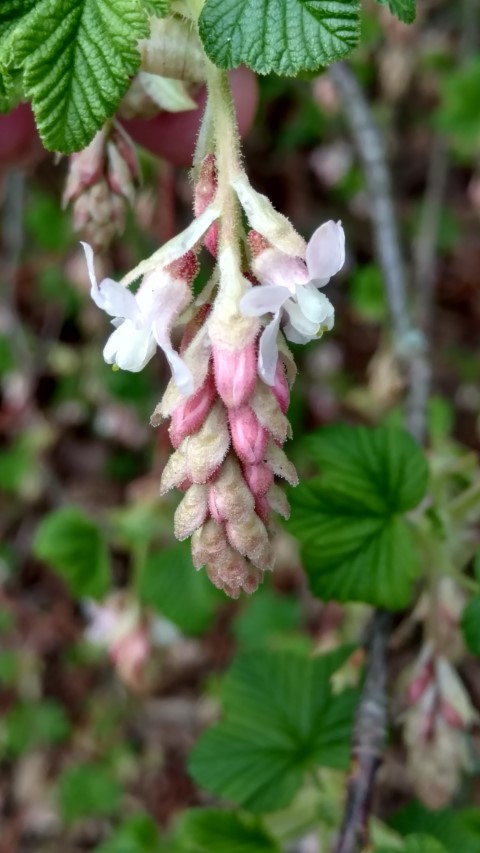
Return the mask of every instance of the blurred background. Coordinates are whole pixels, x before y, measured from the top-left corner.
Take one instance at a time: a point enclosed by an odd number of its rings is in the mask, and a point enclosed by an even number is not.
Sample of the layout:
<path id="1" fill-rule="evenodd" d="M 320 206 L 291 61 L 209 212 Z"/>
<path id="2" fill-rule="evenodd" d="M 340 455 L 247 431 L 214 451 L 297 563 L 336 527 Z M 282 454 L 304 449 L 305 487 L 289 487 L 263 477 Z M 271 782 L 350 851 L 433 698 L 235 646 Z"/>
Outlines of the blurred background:
<path id="1" fill-rule="evenodd" d="M 286 529 L 277 533 L 277 569 L 253 598 L 231 602 L 192 567 L 187 547 L 173 541 L 172 520 L 178 496 L 158 497 L 159 478 L 169 452 L 167 425 L 152 429 L 148 420 L 167 382 L 167 370 L 159 355 L 139 375 L 113 370 L 101 359 L 109 322 L 90 300 L 85 264 L 69 208 L 61 210 L 68 162 L 40 152 L 23 112 L 13 125 L 0 122 L 0 282 L 0 796 L 0 853 L 98 850 L 113 853 L 147 853 L 167 849 L 165 837 L 186 810 L 213 802 L 187 775 L 186 756 L 201 731 L 218 717 L 221 677 L 238 651 L 257 647 L 329 649 L 341 640 L 357 641 L 368 611 L 362 606 L 324 605 L 309 594 L 295 542 Z M 480 98 L 480 12 L 476 1 L 420 0 L 416 24 L 406 27 L 372 2 L 364 5 L 362 44 L 351 60 L 386 141 L 413 305 L 431 332 L 434 394 L 429 409 L 430 440 L 453 438 L 475 451 L 480 450 Z M 299 370 L 289 413 L 295 435 L 288 451 L 303 476 L 313 472 L 302 442 L 306 433 L 337 420 L 368 424 L 398 420 L 404 383 L 393 358 L 381 274 L 374 254 L 369 200 L 341 100 L 328 72 L 311 80 L 260 79 L 257 118 L 243 142 L 250 181 L 308 237 L 323 220 L 342 219 L 347 237 L 347 265 L 328 287 L 336 312 L 335 330 L 319 342 L 294 348 Z M 138 148 L 141 179 L 124 228 L 99 255 L 98 272 L 117 278 L 190 221 L 192 193 L 187 171 Z M 375 809 L 382 820 L 411 797 L 402 744 L 394 726 Z M 330 815 L 324 820 L 339 824 L 341 783 Z M 473 778 L 465 795 L 469 804 L 479 801 L 480 789 Z M 472 700 L 480 700 L 480 674 L 471 670 Z M 294 849 L 321 853 L 320 841 L 313 846 Z M 392 673 L 402 667 L 393 652 Z"/>

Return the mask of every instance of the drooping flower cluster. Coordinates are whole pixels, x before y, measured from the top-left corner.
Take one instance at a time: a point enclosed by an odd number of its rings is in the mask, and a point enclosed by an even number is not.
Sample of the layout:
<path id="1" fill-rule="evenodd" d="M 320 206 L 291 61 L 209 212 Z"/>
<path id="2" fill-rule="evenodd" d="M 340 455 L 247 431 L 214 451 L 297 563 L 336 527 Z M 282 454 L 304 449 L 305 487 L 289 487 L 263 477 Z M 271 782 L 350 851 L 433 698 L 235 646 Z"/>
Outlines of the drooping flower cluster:
<path id="1" fill-rule="evenodd" d="M 431 809 L 441 808 L 449 802 L 459 786 L 462 774 L 472 768 L 467 743 L 467 733 L 476 719 L 476 715 L 467 692 L 455 669 L 446 657 L 435 652 L 434 646 L 430 641 L 424 647 L 414 668 L 408 687 L 409 706 L 404 723 L 404 738 L 407 749 L 407 759 L 412 783 L 420 799 Z"/>
<path id="2" fill-rule="evenodd" d="M 272 510 L 289 517 L 288 501 L 275 478 L 297 484 L 296 471 L 282 449 L 291 429 L 286 414 L 296 367 L 285 340 L 308 342 L 333 327 L 333 306 L 320 290 L 344 263 L 344 234 L 340 223 L 328 222 L 316 230 L 308 245 L 266 198 L 254 191 L 243 171 L 229 123 L 232 115 L 228 102 L 219 115 L 217 138 L 211 143 L 211 132 L 200 133 L 199 146 L 208 140 L 194 170 L 195 218 L 188 228 L 128 274 L 120 284 L 107 279 L 97 284 L 91 248 L 85 246 L 94 302 L 112 316 L 115 328 L 104 350 L 105 361 L 133 371 L 140 370 L 154 354 L 157 345 L 164 351 L 173 376 L 151 420 L 156 425 L 170 417 L 170 437 L 174 450 L 162 473 L 161 494 L 177 487 L 185 493 L 175 513 L 175 533 L 178 539 L 192 538 L 192 559 L 197 570 L 204 566 L 212 582 L 232 597 L 256 589 L 265 571 L 273 569 L 274 557 L 269 523 Z M 202 245 L 215 257 L 214 272 L 200 295 L 194 300 L 191 286 L 197 270 L 197 256 Z M 172 346 L 170 333 L 177 323 L 185 326 L 179 353 Z M 125 288 L 142 276 L 142 281 L 135 296 Z M 226 94 L 224 80 L 220 80 L 216 97 Z M 240 207 L 248 223 L 247 234 L 241 224 Z"/>
<path id="3" fill-rule="evenodd" d="M 106 125 L 96 135 L 88 147 L 81 151 L 70 156 L 68 174 L 63 199 L 64 206 L 72 203 L 74 229 L 96 250 L 103 250 L 108 247 L 115 236 L 123 231 L 128 204 L 133 204 L 139 179 L 139 171 L 134 146 L 125 132 L 119 125 L 110 127 Z"/>

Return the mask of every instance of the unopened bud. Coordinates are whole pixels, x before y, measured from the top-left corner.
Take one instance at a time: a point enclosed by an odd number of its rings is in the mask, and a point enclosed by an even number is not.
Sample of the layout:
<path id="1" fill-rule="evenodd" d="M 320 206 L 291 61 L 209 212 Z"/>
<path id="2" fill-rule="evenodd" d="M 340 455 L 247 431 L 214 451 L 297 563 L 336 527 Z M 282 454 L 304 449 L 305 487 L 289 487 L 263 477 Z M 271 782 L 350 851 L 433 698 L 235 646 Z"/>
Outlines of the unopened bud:
<path id="1" fill-rule="evenodd" d="M 283 414 L 286 414 L 289 406 L 290 398 L 290 391 L 284 368 L 279 358 L 277 364 L 274 381 L 274 384 L 271 390 L 275 397 Z"/>
<path id="2" fill-rule="evenodd" d="M 174 518 L 174 530 L 176 538 L 181 541 L 192 535 L 192 533 L 204 523 L 208 514 L 207 486 L 197 484 L 193 484 L 188 489 L 184 497 L 178 506 Z"/>
<path id="3" fill-rule="evenodd" d="M 273 437 L 276 442 L 283 444 L 291 434 L 291 429 L 288 420 L 282 412 L 276 398 L 272 392 L 273 389 L 262 382 L 258 382 L 253 396 L 250 402 L 250 405 L 256 416 L 259 422 Z"/>
<path id="4" fill-rule="evenodd" d="M 251 341 L 246 346 L 239 350 L 230 350 L 214 346 L 212 350 L 213 354 L 215 383 L 220 396 L 228 408 L 238 408 L 248 403 L 255 389 L 257 382 L 257 355 L 255 342 Z"/>
<path id="5" fill-rule="evenodd" d="M 275 475 L 285 479 L 290 485 L 295 486 L 298 484 L 298 476 L 294 465 L 287 457 L 281 448 L 277 446 L 272 439 L 268 443 L 265 460 Z"/>
<path id="6" fill-rule="evenodd" d="M 226 530 L 229 542 L 240 554 L 249 558 L 255 566 L 263 570 L 271 569 L 274 561 L 274 556 L 265 526 L 256 513 L 251 513 L 248 517 L 237 523 L 227 523 Z"/>
<path id="7" fill-rule="evenodd" d="M 272 510 L 282 516 L 285 520 L 289 519 L 291 510 L 286 496 L 284 492 L 278 485 L 274 483 L 269 490 L 266 496 L 269 505 Z"/>
<path id="8" fill-rule="evenodd" d="M 263 497 L 268 491 L 273 483 L 274 476 L 270 468 L 264 463 L 259 463 L 255 465 L 244 465 L 244 475 L 250 489 L 255 498 Z"/>
<path id="9" fill-rule="evenodd" d="M 243 477 L 239 466 L 235 459 L 230 455 L 223 464 L 219 475 L 209 488 L 209 507 L 213 518 L 221 523 L 226 520 L 238 522 L 254 510 L 254 499 Z"/>
<path id="10" fill-rule="evenodd" d="M 192 435 L 187 436 L 180 448 L 184 450 L 187 458 L 187 472 L 194 483 L 206 483 L 222 463 L 228 451 L 230 444 L 230 437 L 224 405 L 218 401 L 209 412 L 199 431 Z"/>
<path id="11" fill-rule="evenodd" d="M 268 441 L 268 432 L 260 424 L 255 414 L 251 408 L 246 405 L 241 408 L 229 411 L 229 420 L 233 445 L 238 456 L 245 464 L 257 464 L 264 459 Z"/>
<path id="12" fill-rule="evenodd" d="M 201 388 L 173 411 L 169 432 L 171 441 L 174 448 L 177 448 L 186 437 L 199 430 L 210 410 L 216 397 L 216 390 L 213 378 L 210 373 Z"/>

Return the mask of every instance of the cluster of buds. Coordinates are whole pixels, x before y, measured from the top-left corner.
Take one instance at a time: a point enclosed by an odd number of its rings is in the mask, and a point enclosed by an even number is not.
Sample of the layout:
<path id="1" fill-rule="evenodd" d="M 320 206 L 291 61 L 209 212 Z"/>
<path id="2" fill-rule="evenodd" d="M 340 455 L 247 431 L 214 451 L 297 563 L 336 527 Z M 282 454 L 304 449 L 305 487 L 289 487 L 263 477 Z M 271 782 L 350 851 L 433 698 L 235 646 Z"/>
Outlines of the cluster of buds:
<path id="1" fill-rule="evenodd" d="M 168 646 L 176 641 L 179 636 L 174 626 L 169 622 L 159 618 L 154 619 L 151 614 L 143 611 L 137 602 L 124 592 L 114 592 L 101 604 L 90 600 L 85 602 L 84 606 L 87 623 L 85 631 L 85 639 L 91 644 L 105 649 L 120 678 L 131 690 L 138 691 L 145 687 L 148 680 L 147 675 L 148 664 L 155 646 Z"/>
<path id="2" fill-rule="evenodd" d="M 408 765 L 413 787 L 420 798 L 429 808 L 441 808 L 449 802 L 459 786 L 462 772 L 471 770 L 467 742 L 467 734 L 477 717 L 466 690 L 455 669 L 445 656 L 437 654 L 433 645 L 430 641 L 424 647 L 414 667 L 407 691 L 409 705 L 404 722 L 404 738 L 408 755 Z"/>
<path id="3" fill-rule="evenodd" d="M 126 133 L 117 125 L 106 125 L 96 135 L 87 148 L 69 157 L 69 169 L 63 199 L 64 206 L 72 204 L 74 229 L 98 251 L 105 250 L 116 235 L 123 232 L 128 204 L 133 204 L 139 180 L 138 164 L 134 147 Z"/>
<path id="4" fill-rule="evenodd" d="M 297 484 L 297 473 L 282 448 L 291 431 L 286 415 L 295 366 L 285 339 L 301 344 L 317 338 L 333 327 L 334 309 L 321 289 L 343 265 L 345 254 L 342 224 L 329 221 L 316 230 L 308 244 L 270 202 L 251 187 L 238 156 L 231 101 L 216 103 L 227 91 L 225 78 L 214 68 L 209 93 L 217 120 L 216 133 L 210 133 L 208 108 L 198 144 L 205 147 L 194 168 L 194 219 L 189 227 L 126 275 L 120 284 L 109 279 L 96 283 L 92 247 L 84 245 L 95 303 L 113 317 L 114 330 L 104 350 L 105 361 L 133 371 L 142 369 L 160 345 L 169 363 L 173 376 L 151 420 L 154 426 L 171 417 L 170 432 L 173 452 L 162 473 L 161 494 L 177 487 L 185 493 L 175 514 L 175 535 L 181 540 L 192 537 L 192 557 L 195 568 L 205 567 L 211 581 L 233 598 L 254 591 L 274 561 L 270 515 L 273 510 L 288 518 L 289 505 L 275 478 Z M 203 245 L 216 260 L 212 276 L 200 295 L 194 299 L 191 286 L 197 270 L 197 256 Z M 179 353 L 172 346 L 170 335 L 174 324 L 185 325 Z M 144 276 L 135 297 L 126 287 L 140 277 Z M 248 223 L 246 232 L 242 226 L 241 207 Z"/>

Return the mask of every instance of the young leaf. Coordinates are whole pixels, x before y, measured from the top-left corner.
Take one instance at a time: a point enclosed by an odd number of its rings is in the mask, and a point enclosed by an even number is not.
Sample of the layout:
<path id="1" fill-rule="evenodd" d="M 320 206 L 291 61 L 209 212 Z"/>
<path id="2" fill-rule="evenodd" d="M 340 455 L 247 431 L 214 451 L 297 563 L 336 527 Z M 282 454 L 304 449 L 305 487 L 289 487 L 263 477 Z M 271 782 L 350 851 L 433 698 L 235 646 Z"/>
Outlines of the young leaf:
<path id="1" fill-rule="evenodd" d="M 160 550 L 148 557 L 142 566 L 138 580 L 138 594 L 141 601 L 157 610 L 165 617 L 173 622 L 186 634 L 195 635 L 203 633 L 209 625 L 222 598 L 221 594 L 211 585 L 205 573 L 198 573 L 193 568 L 189 547 L 184 544 L 177 543 L 169 548 Z"/>
<path id="2" fill-rule="evenodd" d="M 222 68 L 229 69 L 244 64 L 259 74 L 275 73 L 286 76 L 294 76 L 303 71 L 314 71 L 347 55 L 359 41 L 359 0 L 206 0 L 199 20 L 199 30 L 206 52 L 214 63 Z"/>
<path id="3" fill-rule="evenodd" d="M 47 149 L 70 153 L 86 146 L 107 119 L 113 115 L 140 63 L 140 56 L 137 46 L 138 40 L 148 35 L 149 28 L 146 10 L 139 0 L 72 0 L 67 4 L 62 0 L 38 0 L 31 11 L 16 27 L 8 41 L 7 63 L 14 68 L 23 68 L 23 93 L 31 101 L 40 135 Z"/>
<path id="4" fill-rule="evenodd" d="M 44 748 L 48 745 L 64 742 L 70 734 L 70 725 L 63 707 L 54 701 L 47 700 L 42 702 L 33 704 L 27 703 L 17 703 L 4 715 L 0 740 L 2 744 L 2 748 L 8 756 L 18 756 L 29 750 Z"/>
<path id="5" fill-rule="evenodd" d="M 416 0 L 376 0 L 382 5 L 387 5 L 393 15 L 394 15 L 401 21 L 408 24 L 414 22 L 416 15 Z"/>
<path id="6" fill-rule="evenodd" d="M 313 659 L 306 654 L 291 652 L 256 651 L 237 657 L 225 680 L 222 691 L 225 718 L 201 737 L 190 757 L 190 770 L 196 782 L 215 794 L 237 803 L 255 813 L 267 812 L 287 805 L 300 787 L 306 771 L 319 765 L 344 769 L 348 764 L 351 727 L 357 692 L 350 689 L 334 696 L 329 678 L 347 658 L 352 649 L 340 649 L 333 653 Z"/>
<path id="7" fill-rule="evenodd" d="M 280 853 L 280 849 L 274 840 L 270 837 L 257 819 L 234 813 L 213 809 L 192 809 L 183 815 L 175 833 L 175 852 L 178 848 L 178 853 L 237 853 Z"/>
<path id="8" fill-rule="evenodd" d="M 412 583 L 417 574 L 418 566 L 410 526 L 402 514 L 418 505 L 425 493 L 428 476 L 426 461 L 420 449 L 405 431 L 389 428 L 373 429 L 341 425 L 324 429 L 311 436 L 307 444 L 322 473 L 291 492 L 292 514 L 289 530 L 301 540 L 303 562 L 314 594 L 324 599 L 357 600 L 393 609 L 404 607 L 409 601 Z"/>
<path id="9" fill-rule="evenodd" d="M 72 507 L 55 511 L 46 517 L 38 527 L 33 546 L 33 552 L 37 558 L 51 565 L 64 579 L 75 596 L 100 598 L 107 592 L 109 585 L 109 567 L 107 545 L 103 533 L 94 521 L 77 508 Z"/>

